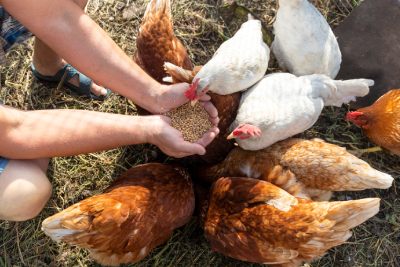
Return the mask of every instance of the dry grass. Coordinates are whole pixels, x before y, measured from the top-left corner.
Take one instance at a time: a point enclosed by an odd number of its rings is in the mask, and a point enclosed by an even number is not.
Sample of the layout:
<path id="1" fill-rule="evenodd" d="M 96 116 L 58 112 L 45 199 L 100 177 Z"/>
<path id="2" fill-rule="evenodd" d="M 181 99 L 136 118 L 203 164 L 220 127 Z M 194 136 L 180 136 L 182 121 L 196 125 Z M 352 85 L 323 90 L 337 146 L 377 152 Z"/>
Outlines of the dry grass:
<path id="1" fill-rule="evenodd" d="M 55 244 L 40 231 L 40 223 L 46 217 L 82 199 L 102 191 L 114 177 L 130 166 L 154 160 L 158 153 L 150 146 L 135 146 L 122 148 L 100 153 L 64 158 L 53 159 L 48 174 L 53 184 L 53 196 L 44 210 L 36 219 L 22 223 L 0 222 L 0 266 L 96 266 L 84 250 L 69 247 L 64 244 Z M 337 193 L 336 198 L 340 200 L 353 199 L 364 197 L 379 197 L 383 199 L 380 213 L 363 225 L 355 229 L 354 234 L 348 243 L 332 250 L 323 258 L 311 264 L 313 266 L 400 266 L 400 201 L 397 197 L 398 183 L 389 190 L 372 190 L 355 193 Z M 114 95 L 103 103 L 88 102 L 71 96 L 64 91 L 58 91 L 35 82 L 28 70 L 32 49 L 31 44 L 11 52 L 8 57 L 9 62 L 6 68 L 1 69 L 1 82 L 0 99 L 9 105 L 24 109 L 65 108 L 76 108 L 128 114 L 135 114 L 135 106 L 124 98 Z M 240 24 L 241 18 L 232 17 L 231 21 L 225 22 L 218 12 L 215 0 L 174 0 L 173 11 L 177 35 L 185 42 L 195 63 L 205 63 L 223 40 L 233 35 Z M 195 219 L 190 224 L 176 231 L 172 239 L 165 245 L 158 248 L 146 259 L 134 266 L 252 266 L 254 265 L 229 259 L 211 251 Z M 106 0 L 93 0 L 88 10 L 91 15 L 129 55 L 133 55 L 135 48 L 135 38 L 140 20 L 143 14 L 147 0 L 120 1 Z M 343 117 L 347 109 L 328 108 L 324 112 L 317 124 L 303 135 L 307 137 L 318 137 L 349 148 L 364 148 L 371 145 L 356 127 L 344 121 Z M 351 0 L 313 0 L 333 26 L 345 18 L 359 1 Z M 390 173 L 398 179 L 400 175 L 400 158 L 384 153 L 375 153 L 362 158 L 378 169 Z M 249 8 L 270 28 L 275 12 L 275 0 L 241 0 L 237 2 Z M 123 19 L 121 4 L 130 3 L 133 17 L 129 19 Z M 270 71 L 276 70 L 275 66 L 271 66 Z"/>

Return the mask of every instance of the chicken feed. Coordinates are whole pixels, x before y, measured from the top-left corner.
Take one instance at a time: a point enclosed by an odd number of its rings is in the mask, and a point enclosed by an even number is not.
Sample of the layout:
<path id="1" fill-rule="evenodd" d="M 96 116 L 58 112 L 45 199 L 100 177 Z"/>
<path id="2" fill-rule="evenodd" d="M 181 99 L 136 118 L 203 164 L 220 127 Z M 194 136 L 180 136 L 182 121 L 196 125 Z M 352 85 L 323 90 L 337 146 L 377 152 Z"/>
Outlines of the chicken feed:
<path id="1" fill-rule="evenodd" d="M 209 116 L 205 109 L 201 105 L 197 104 L 193 107 L 188 103 L 184 105 L 165 114 L 171 118 L 171 125 L 182 133 L 184 140 L 192 143 L 198 141 L 206 132 L 210 130 L 213 126 L 209 120 Z"/>

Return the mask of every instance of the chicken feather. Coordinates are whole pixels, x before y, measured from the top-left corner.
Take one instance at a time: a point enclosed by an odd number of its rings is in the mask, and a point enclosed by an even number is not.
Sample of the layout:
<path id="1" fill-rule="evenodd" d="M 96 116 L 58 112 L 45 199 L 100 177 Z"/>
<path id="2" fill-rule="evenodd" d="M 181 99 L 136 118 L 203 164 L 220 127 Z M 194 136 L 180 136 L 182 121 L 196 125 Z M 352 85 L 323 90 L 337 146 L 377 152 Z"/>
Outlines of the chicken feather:
<path id="1" fill-rule="evenodd" d="M 186 69 L 192 69 L 193 65 L 190 59 L 186 49 L 180 40 L 174 35 L 171 11 L 171 5 L 170 0 L 152 0 L 148 3 L 136 41 L 137 51 L 135 57 L 135 61 L 152 77 L 161 83 L 166 75 L 166 73 L 163 66 L 165 62 L 170 62 Z"/>
<path id="2" fill-rule="evenodd" d="M 359 109 L 355 112 L 348 113 L 347 118 L 363 129 L 363 131 L 372 142 L 389 150 L 396 155 L 400 155 L 400 89 L 396 89 L 390 91 L 381 97 L 371 106 Z"/>
<path id="3" fill-rule="evenodd" d="M 309 261 L 322 256 L 329 249 L 345 242 L 351 235 L 350 229 L 355 227 L 376 214 L 379 210 L 380 198 L 371 198 L 341 202 L 313 202 L 308 200 L 298 199 L 286 193 L 281 189 L 267 182 L 249 178 L 220 178 L 213 186 L 205 221 L 205 235 L 211 245 L 212 249 L 227 256 L 246 261 L 268 264 L 283 264 L 280 266 L 299 266 L 304 261 Z M 283 210 L 270 203 L 278 203 L 290 203 L 289 210 Z"/>
<path id="4" fill-rule="evenodd" d="M 277 143 L 270 147 L 259 151 L 247 151 L 240 148 L 236 148 L 230 152 L 226 159 L 218 164 L 199 169 L 195 175 L 202 180 L 211 183 L 220 177 L 232 176 L 254 178 L 270 182 L 278 186 L 299 198 L 311 198 L 319 200 L 328 200 L 330 196 L 330 191 L 355 191 L 373 188 L 387 189 L 393 184 L 393 177 L 387 174 L 374 169 L 364 161 L 347 152 L 345 148 L 330 144 L 318 139 L 309 140 L 295 139 L 289 139 Z"/>
<path id="5" fill-rule="evenodd" d="M 89 249 L 93 258 L 101 264 L 116 266 L 120 264 L 137 262 L 149 254 L 153 248 L 167 241 L 174 229 L 184 225 L 189 221 L 194 209 L 194 194 L 191 182 L 182 168 L 154 163 L 141 165 L 130 169 L 118 179 L 102 194 L 88 198 L 44 220 L 42 224 L 42 230 L 55 241 L 61 241 Z"/>
<path id="6" fill-rule="evenodd" d="M 326 20 L 318 10 L 307 0 L 279 0 L 279 7 L 273 27 L 275 36 L 271 48 L 281 67 L 298 76 L 316 74 L 324 74 L 332 78 L 335 78 L 340 68 L 341 60 L 341 54 L 337 40 Z"/>
<path id="7" fill-rule="evenodd" d="M 237 116 L 231 128 L 239 128 L 243 125 L 251 125 L 261 131 L 261 137 L 242 138 L 235 129 L 232 133 L 240 147 L 247 150 L 257 150 L 265 148 L 279 141 L 300 133 L 312 127 L 320 115 L 324 106 L 331 105 L 340 106 L 344 103 L 348 103 L 352 98 L 364 96 L 369 93 L 369 86 L 373 85 L 373 80 L 362 79 L 343 81 L 335 81 L 324 75 L 319 74 L 297 77 L 288 73 L 276 73 L 267 75 L 259 82 L 251 88 L 244 92 L 241 99 Z"/>
<path id="8" fill-rule="evenodd" d="M 270 49 L 263 41 L 262 32 L 262 26 L 260 21 L 250 18 L 247 22 L 243 23 L 241 27 L 233 37 L 222 44 L 215 53 L 212 58 L 197 74 L 193 80 L 199 79 L 200 83 L 197 89 L 197 95 L 200 95 L 205 89 L 220 95 L 226 95 L 245 90 L 261 79 L 264 75 L 268 67 Z"/>

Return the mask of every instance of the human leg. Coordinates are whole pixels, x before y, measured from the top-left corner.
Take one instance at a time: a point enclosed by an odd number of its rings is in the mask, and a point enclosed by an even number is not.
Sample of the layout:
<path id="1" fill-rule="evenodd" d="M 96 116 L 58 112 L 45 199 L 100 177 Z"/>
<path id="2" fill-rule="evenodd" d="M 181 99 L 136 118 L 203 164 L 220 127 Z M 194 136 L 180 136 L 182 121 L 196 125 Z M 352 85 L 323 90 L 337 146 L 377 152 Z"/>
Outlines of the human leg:
<path id="1" fill-rule="evenodd" d="M 39 214 L 47 202 L 51 195 L 51 185 L 46 176 L 49 159 L 39 159 L 37 160 L 10 160 L 4 170 L 0 175 L 0 219 L 14 221 L 24 221 L 33 218 Z"/>
<path id="2" fill-rule="evenodd" d="M 42 41 L 38 38 L 35 38 L 33 58 L 32 60 L 35 68 L 41 75 L 48 76 L 53 76 L 67 64 L 64 60 Z M 109 92 L 104 88 L 92 82 L 91 88 L 91 92 L 97 96 L 101 95 L 105 95 Z M 70 0 L 77 4 L 80 8 L 85 9 L 87 4 L 87 0 Z M 77 75 L 67 81 L 76 86 L 79 86 L 79 79 L 78 75 Z"/>

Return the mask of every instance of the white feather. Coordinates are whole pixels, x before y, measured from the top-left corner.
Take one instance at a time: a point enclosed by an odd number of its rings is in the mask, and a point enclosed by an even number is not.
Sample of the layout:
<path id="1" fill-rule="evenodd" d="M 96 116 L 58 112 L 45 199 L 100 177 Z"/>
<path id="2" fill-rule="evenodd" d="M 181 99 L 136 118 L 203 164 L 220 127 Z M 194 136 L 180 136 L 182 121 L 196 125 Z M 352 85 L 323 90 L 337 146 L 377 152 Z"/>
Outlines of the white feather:
<path id="1" fill-rule="evenodd" d="M 285 68 L 290 72 L 298 76 L 314 74 L 324 74 L 329 76 L 335 78 L 340 68 L 341 60 L 341 53 L 336 38 L 327 22 L 320 12 L 307 0 L 279 0 L 279 8 L 274 25 L 274 30 L 275 38 L 271 48 L 277 59 L 281 67 Z"/>
<path id="2" fill-rule="evenodd" d="M 249 124 L 259 127 L 262 132 L 260 137 L 251 138 L 243 140 L 235 139 L 241 148 L 248 150 L 257 150 L 265 148 L 279 141 L 300 133 L 310 128 L 317 120 L 323 108 L 326 104 L 333 105 L 341 105 L 343 100 L 349 97 L 360 97 L 366 95 L 369 91 L 368 85 L 374 84 L 372 80 L 366 80 L 362 79 L 345 81 L 335 81 L 324 75 L 319 74 L 297 77 L 288 73 L 274 73 L 266 76 L 259 82 L 247 91 L 243 93 L 239 107 L 237 116 L 231 128 L 237 127 L 242 124 Z"/>
<path id="3" fill-rule="evenodd" d="M 253 85 L 263 77 L 268 67 L 270 49 L 263 41 L 261 21 L 252 19 L 242 24 L 242 25 L 238 32 L 230 39 L 223 43 L 216 52 L 211 60 L 206 65 L 205 64 L 193 80 L 200 79 L 198 90 L 199 93 L 208 86 L 210 91 L 221 95 L 231 94 L 239 91 L 243 91 Z"/>

